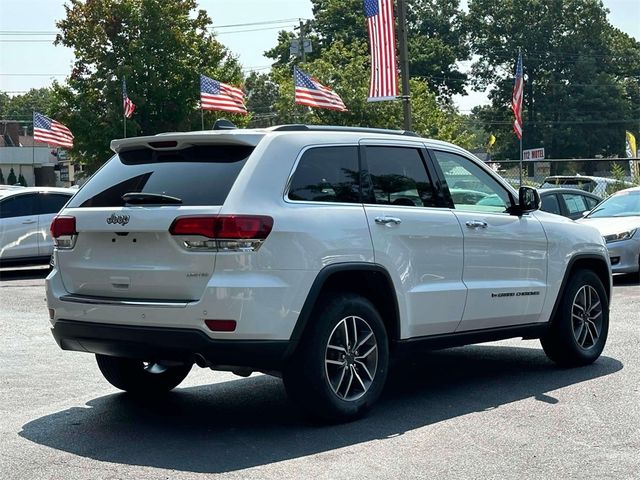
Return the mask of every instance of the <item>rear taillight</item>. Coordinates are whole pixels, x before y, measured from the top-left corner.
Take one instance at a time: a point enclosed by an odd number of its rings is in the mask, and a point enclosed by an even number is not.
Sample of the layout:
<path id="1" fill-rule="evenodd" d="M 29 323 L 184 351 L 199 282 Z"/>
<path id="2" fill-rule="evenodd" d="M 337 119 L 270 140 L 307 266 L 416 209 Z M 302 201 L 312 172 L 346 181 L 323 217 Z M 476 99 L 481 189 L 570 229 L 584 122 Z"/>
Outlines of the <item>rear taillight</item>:
<path id="1" fill-rule="evenodd" d="M 50 231 L 57 249 L 70 249 L 74 247 L 77 236 L 76 225 L 76 218 L 72 216 L 55 216 L 51 224 Z"/>
<path id="2" fill-rule="evenodd" d="M 169 230 L 172 235 L 183 237 L 182 242 L 186 248 L 198 250 L 232 251 L 256 251 L 272 230 L 274 220 L 268 216 L 244 215 L 221 215 L 219 216 L 199 216 L 179 217 L 175 219 Z M 206 237 L 206 239 L 200 238 L 189 238 L 192 237 Z"/>

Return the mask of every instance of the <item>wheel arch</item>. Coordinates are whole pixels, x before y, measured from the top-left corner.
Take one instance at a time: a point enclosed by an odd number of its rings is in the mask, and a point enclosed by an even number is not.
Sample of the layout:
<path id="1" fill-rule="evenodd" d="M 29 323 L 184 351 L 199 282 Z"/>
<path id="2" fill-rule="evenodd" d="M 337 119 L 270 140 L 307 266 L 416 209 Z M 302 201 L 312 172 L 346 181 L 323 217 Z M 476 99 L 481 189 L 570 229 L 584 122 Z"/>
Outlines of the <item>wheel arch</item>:
<path id="1" fill-rule="evenodd" d="M 350 262 L 329 265 L 323 268 L 318 274 L 311 287 L 290 338 L 288 347 L 285 353 L 285 359 L 290 357 L 295 351 L 307 327 L 320 298 L 327 292 L 354 293 L 361 295 L 371 301 L 381 315 L 389 337 L 390 347 L 400 338 L 400 315 L 396 292 L 391 277 L 385 268 L 378 264 Z"/>
<path id="2" fill-rule="evenodd" d="M 569 280 L 575 272 L 582 269 L 591 271 L 596 274 L 604 286 L 607 297 L 608 303 L 610 303 L 612 293 L 611 289 L 612 285 L 610 269 L 605 258 L 599 255 L 593 254 L 578 254 L 573 257 L 569 261 L 560 287 L 558 295 L 555 301 L 550 320 L 553 323 L 555 317 Z"/>

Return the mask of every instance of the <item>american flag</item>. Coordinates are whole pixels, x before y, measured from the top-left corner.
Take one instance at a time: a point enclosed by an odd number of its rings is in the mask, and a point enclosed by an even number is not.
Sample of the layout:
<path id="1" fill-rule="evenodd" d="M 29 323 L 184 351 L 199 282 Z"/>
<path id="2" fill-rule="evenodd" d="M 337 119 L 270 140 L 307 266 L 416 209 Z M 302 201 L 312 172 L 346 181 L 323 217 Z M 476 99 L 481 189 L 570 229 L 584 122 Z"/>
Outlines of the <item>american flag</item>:
<path id="1" fill-rule="evenodd" d="M 515 117 L 513 125 L 513 129 L 518 138 L 522 140 L 522 131 L 523 127 L 522 122 L 522 112 L 523 90 L 523 69 L 521 52 L 519 53 L 517 63 L 512 99 L 512 107 Z"/>
<path id="2" fill-rule="evenodd" d="M 123 106 L 124 116 L 127 118 L 131 118 L 135 110 L 136 106 L 128 97 L 125 79 L 123 77 L 122 82 L 122 86 Z"/>
<path id="3" fill-rule="evenodd" d="M 202 110 L 219 110 L 242 114 L 247 114 L 245 103 L 245 97 L 244 93 L 241 89 L 215 80 L 201 74 L 200 77 L 201 103 Z"/>
<path id="4" fill-rule="evenodd" d="M 395 100 L 398 95 L 398 76 L 395 40 L 395 27 L 393 9 L 393 0 L 364 0 L 365 17 L 367 17 L 371 58 L 371 65 L 369 101 Z"/>
<path id="5" fill-rule="evenodd" d="M 50 145 L 71 148 L 73 147 L 73 136 L 71 132 L 66 126 L 39 113 L 35 112 L 33 114 L 34 137 L 34 141 L 46 143 Z"/>
<path id="6" fill-rule="evenodd" d="M 295 103 L 312 107 L 329 109 L 341 111 L 348 111 L 339 95 L 329 88 L 321 84 L 318 80 L 311 77 L 294 66 Z"/>

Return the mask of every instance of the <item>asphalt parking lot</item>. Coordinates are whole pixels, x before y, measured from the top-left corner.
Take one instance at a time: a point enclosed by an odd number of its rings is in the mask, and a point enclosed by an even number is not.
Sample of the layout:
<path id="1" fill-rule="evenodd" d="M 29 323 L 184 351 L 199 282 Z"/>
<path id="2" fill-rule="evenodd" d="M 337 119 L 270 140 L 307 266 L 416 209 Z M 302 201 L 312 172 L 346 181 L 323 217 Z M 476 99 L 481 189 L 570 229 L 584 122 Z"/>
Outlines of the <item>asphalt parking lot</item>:
<path id="1" fill-rule="evenodd" d="M 537 341 L 512 340 L 429 353 L 392 369 L 383 399 L 366 419 L 344 425 L 322 426 L 311 423 L 288 402 L 280 380 L 259 374 L 246 378 L 195 368 L 181 387 L 166 397 L 138 402 L 112 388 L 101 376 L 91 355 L 60 350 L 50 334 L 43 287 L 46 269 L 0 270 L 0 479 L 178 479 L 211 478 L 212 474 L 233 478 L 409 478 L 628 479 L 640 477 L 640 285 L 624 277 L 615 280 L 609 341 L 602 357 L 592 366 L 576 369 L 559 369 L 546 359 Z"/>

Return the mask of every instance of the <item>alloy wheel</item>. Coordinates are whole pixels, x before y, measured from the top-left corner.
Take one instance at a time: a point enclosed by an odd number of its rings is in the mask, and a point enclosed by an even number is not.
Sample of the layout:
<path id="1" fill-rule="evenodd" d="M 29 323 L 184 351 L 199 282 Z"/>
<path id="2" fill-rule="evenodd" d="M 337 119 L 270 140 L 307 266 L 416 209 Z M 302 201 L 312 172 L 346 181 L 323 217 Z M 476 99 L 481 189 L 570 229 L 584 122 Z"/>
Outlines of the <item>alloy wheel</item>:
<path id="1" fill-rule="evenodd" d="M 573 333 L 577 344 L 582 348 L 587 350 L 595 346 L 602 330 L 603 314 L 601 301 L 596 289 L 589 285 L 584 285 L 576 292 L 571 309 Z"/>
<path id="2" fill-rule="evenodd" d="M 372 384 L 375 377 L 378 363 L 378 349 L 376 337 L 370 325 L 363 318 L 356 316 L 348 316 L 339 321 L 330 334 L 325 354 L 325 371 L 328 382 L 333 392 L 342 400 L 351 401 L 357 400 L 367 393 Z"/>

